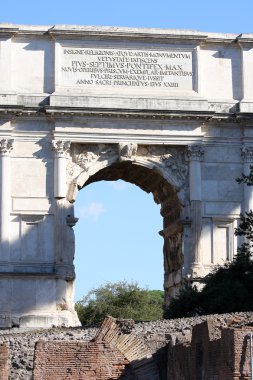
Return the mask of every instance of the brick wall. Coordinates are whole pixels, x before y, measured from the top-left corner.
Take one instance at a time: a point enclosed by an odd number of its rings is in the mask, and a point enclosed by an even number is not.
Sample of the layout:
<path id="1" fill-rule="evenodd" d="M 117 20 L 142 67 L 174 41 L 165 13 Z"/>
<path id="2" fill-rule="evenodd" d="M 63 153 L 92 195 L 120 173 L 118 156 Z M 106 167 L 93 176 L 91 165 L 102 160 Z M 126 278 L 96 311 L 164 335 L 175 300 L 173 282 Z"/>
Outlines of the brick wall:
<path id="1" fill-rule="evenodd" d="M 193 331 L 191 343 L 170 344 L 168 350 L 168 365 L 167 380 L 174 380 L 246 380 L 251 379 L 250 374 L 250 350 L 249 333 L 252 327 L 234 328 L 223 328 L 220 333 L 212 334 L 216 330 L 212 325 L 212 321 L 208 321 L 194 327 Z"/>
<path id="2" fill-rule="evenodd" d="M 112 348 L 109 344 L 102 342 L 63 342 L 61 341 L 47 342 L 40 342 L 36 343 L 35 355 L 34 380 L 103 380 L 124 379 L 128 380 L 133 379 L 132 372 L 127 359 L 116 349 Z"/>
<path id="3" fill-rule="evenodd" d="M 9 366 L 8 362 L 9 356 L 9 350 L 6 344 L 0 344 L 0 379 L 3 380 L 8 380 L 9 376 Z"/>

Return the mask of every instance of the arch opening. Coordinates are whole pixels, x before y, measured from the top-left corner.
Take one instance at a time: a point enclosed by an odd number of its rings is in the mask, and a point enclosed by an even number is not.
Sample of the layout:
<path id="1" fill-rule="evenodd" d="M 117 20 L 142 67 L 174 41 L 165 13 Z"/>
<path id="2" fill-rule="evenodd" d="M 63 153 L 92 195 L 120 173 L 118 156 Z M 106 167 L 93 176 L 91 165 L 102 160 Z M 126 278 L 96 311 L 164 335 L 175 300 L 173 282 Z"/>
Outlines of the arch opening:
<path id="1" fill-rule="evenodd" d="M 75 286 L 75 300 L 79 300 L 89 291 L 107 283 L 115 283 L 123 281 L 130 283 L 136 283 L 142 288 L 147 288 L 151 290 L 163 290 L 163 269 L 162 239 L 158 233 L 162 228 L 162 219 L 160 213 L 160 207 L 154 202 L 152 194 L 148 194 L 135 185 L 120 180 L 118 181 L 100 181 L 92 183 L 85 187 L 79 192 L 75 205 L 75 212 L 79 220 L 75 228 L 76 251 L 74 263 L 76 275 Z"/>
<path id="2" fill-rule="evenodd" d="M 83 184 L 78 186 L 79 190 L 93 183 L 101 181 L 113 181 L 122 180 L 134 184 L 147 193 L 152 193 L 155 202 L 161 205 L 160 213 L 163 219 L 163 227 L 160 233 L 164 240 L 163 252 L 164 270 L 164 279 L 165 305 L 169 304 L 170 297 L 176 294 L 181 285 L 182 281 L 183 252 L 182 247 L 182 238 L 183 228 L 180 220 L 181 212 L 181 205 L 177 194 L 177 190 L 163 177 L 156 167 L 148 168 L 131 161 L 125 161 L 123 162 L 115 162 L 99 170 L 90 176 Z"/>

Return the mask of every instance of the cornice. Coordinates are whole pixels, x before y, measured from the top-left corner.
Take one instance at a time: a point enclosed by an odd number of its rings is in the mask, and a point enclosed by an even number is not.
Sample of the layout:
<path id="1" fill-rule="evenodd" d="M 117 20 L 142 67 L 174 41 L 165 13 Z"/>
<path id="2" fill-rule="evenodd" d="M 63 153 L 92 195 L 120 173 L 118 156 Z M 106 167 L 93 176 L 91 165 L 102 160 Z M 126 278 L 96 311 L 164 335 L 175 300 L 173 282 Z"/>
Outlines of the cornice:
<path id="1" fill-rule="evenodd" d="M 192 30 L 169 29 L 147 28 L 118 27 L 104 26 L 92 26 L 64 25 L 60 24 L 39 26 L 35 25 L 0 24 L 0 37 L 10 38 L 14 36 L 23 37 L 29 36 L 31 38 L 50 38 L 54 40 L 85 40 L 89 39 L 98 40 L 126 40 L 137 41 L 158 42 L 174 44 L 200 45 L 202 46 L 210 44 L 236 45 L 242 47 L 253 46 L 253 34 L 241 33 L 242 34 L 217 33 L 209 33 Z"/>
<path id="2" fill-rule="evenodd" d="M 60 118 L 89 117 L 104 118 L 138 119 L 161 120 L 177 120 L 198 121 L 209 122 L 211 121 L 218 122 L 253 122 L 253 113 L 244 113 L 240 112 L 232 113 L 231 112 L 225 113 L 220 113 L 213 111 L 164 110 L 160 111 L 151 109 L 147 110 L 123 109 L 94 108 L 49 106 L 48 105 L 41 107 L 28 107 L 20 106 L 2 105 L 0 108 L 0 116 L 4 119 L 11 119 L 20 117 L 25 118 L 33 117 L 47 118 L 48 120 L 52 120 Z"/>
<path id="3" fill-rule="evenodd" d="M 236 39 L 239 45 L 243 47 L 248 47 L 248 46 L 252 47 L 253 45 L 253 34 L 241 34 L 236 38 L 238 39 Z"/>
<path id="4" fill-rule="evenodd" d="M 1 24 L 0 25 L 0 38 L 4 37 L 5 38 L 10 38 L 18 32 L 19 28 L 14 26 L 15 25 Z"/>
<path id="5" fill-rule="evenodd" d="M 56 117 L 71 116 L 94 116 L 100 118 L 106 118 L 147 119 L 177 119 L 198 120 L 208 120 L 213 116 L 213 112 L 183 111 L 170 110 L 170 111 L 144 110 L 122 109 L 108 109 L 100 108 L 102 109 L 94 108 L 80 108 L 76 107 L 74 108 L 56 107 L 46 106 L 45 108 L 48 115 L 50 114 Z"/>
<path id="6" fill-rule="evenodd" d="M 95 39 L 112 39 L 116 40 L 123 39 L 140 40 L 159 41 L 175 43 L 179 42 L 186 42 L 191 44 L 195 44 L 204 40 L 208 37 L 203 33 L 194 31 L 158 29 L 138 28 L 130 28 L 108 27 L 91 27 L 87 26 L 85 27 L 58 25 L 56 25 L 49 29 L 48 33 L 55 39 L 80 39 L 78 40 L 94 38 Z"/>

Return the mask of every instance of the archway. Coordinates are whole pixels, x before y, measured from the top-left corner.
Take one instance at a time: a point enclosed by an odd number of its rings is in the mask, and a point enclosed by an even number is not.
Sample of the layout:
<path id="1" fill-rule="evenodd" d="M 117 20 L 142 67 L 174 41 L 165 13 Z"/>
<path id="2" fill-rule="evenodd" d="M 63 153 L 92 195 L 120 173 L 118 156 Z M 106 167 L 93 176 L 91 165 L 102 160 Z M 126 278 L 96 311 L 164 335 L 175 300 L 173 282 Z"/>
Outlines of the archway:
<path id="1" fill-rule="evenodd" d="M 114 144 L 72 144 L 71 149 L 71 160 L 68 165 L 68 172 L 71 173 L 69 184 L 68 200 L 73 203 L 79 190 L 92 183 L 103 180 L 108 181 L 114 181 L 120 179 L 135 184 L 144 191 L 148 193 L 152 193 L 155 202 L 161 205 L 161 214 L 163 218 L 163 228 L 160 232 L 164 239 L 164 278 L 165 304 L 168 304 L 170 296 L 175 294 L 181 285 L 182 281 L 183 251 L 182 247 L 183 239 L 183 228 L 181 220 L 182 199 L 185 195 L 186 184 L 188 176 L 187 166 L 185 162 L 185 152 L 183 147 L 170 147 L 138 146 L 132 143 L 122 143 L 118 145 Z"/>

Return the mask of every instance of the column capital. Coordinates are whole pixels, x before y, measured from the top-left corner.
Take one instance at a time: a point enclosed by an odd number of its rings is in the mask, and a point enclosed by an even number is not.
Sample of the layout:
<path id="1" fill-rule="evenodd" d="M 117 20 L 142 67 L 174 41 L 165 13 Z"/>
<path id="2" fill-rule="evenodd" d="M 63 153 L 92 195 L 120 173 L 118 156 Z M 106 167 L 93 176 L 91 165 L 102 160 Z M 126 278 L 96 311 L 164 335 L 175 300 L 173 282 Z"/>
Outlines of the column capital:
<path id="1" fill-rule="evenodd" d="M 13 144 L 14 140 L 12 139 L 3 139 L 1 140 L 0 141 L 0 155 L 8 155 L 11 151 L 13 148 Z"/>
<path id="2" fill-rule="evenodd" d="M 56 157 L 67 157 L 69 153 L 70 149 L 71 142 L 70 141 L 52 140 L 53 149 L 54 149 Z"/>
<path id="3" fill-rule="evenodd" d="M 247 146 L 243 145 L 241 149 L 241 155 L 244 160 L 245 161 L 252 162 L 253 164 L 253 146 Z"/>
<path id="4" fill-rule="evenodd" d="M 204 154 L 204 150 L 202 146 L 203 145 L 189 145 L 187 149 L 187 156 L 190 161 L 201 161 L 201 158 L 202 160 Z"/>

